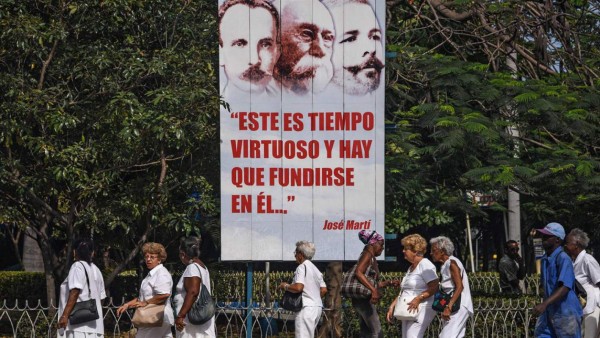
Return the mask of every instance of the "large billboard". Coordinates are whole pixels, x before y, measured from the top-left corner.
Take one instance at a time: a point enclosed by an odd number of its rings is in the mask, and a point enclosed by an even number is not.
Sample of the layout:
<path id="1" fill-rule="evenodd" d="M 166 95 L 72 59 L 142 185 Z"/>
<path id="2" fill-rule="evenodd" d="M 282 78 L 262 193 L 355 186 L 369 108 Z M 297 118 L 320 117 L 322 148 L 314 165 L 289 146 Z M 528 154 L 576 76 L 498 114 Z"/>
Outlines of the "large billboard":
<path id="1" fill-rule="evenodd" d="M 363 247 L 357 235 L 362 228 L 384 233 L 384 42 L 385 2 L 361 0 L 275 0 L 220 0 L 219 5 L 220 92 L 229 107 L 221 107 L 221 260 L 246 260 L 257 261 L 294 260 L 295 243 L 300 239 L 314 242 L 317 250 L 314 260 L 356 260 Z"/>

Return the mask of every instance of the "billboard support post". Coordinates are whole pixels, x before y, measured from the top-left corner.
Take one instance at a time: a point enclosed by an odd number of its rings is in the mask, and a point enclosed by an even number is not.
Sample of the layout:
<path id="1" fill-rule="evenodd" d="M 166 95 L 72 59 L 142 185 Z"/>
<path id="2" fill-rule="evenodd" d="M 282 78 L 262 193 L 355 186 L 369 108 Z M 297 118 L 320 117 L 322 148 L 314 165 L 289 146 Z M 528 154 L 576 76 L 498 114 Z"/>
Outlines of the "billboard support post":
<path id="1" fill-rule="evenodd" d="M 253 265 L 252 261 L 247 263 L 246 284 L 246 303 L 247 307 L 246 326 L 246 338 L 252 338 L 252 322 L 253 324 L 252 315 L 253 310 L 252 305 L 253 281 Z"/>

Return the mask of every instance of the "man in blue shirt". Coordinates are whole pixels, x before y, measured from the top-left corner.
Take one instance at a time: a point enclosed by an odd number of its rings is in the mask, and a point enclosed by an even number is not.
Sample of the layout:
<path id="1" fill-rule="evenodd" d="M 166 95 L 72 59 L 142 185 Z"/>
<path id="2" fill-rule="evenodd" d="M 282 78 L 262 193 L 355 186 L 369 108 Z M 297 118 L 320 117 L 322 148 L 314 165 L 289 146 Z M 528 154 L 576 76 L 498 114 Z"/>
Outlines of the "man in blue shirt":
<path id="1" fill-rule="evenodd" d="M 535 337 L 581 338 L 581 325 L 582 311 L 581 306 L 574 291 L 575 279 L 572 262 L 561 246 L 566 235 L 563 226 L 558 223 L 549 223 L 542 229 L 536 229 L 536 236 L 542 237 L 542 243 L 545 253 L 541 261 L 541 282 L 544 292 L 543 303 L 536 305 L 533 309 L 534 314 L 539 315 L 535 329 Z"/>

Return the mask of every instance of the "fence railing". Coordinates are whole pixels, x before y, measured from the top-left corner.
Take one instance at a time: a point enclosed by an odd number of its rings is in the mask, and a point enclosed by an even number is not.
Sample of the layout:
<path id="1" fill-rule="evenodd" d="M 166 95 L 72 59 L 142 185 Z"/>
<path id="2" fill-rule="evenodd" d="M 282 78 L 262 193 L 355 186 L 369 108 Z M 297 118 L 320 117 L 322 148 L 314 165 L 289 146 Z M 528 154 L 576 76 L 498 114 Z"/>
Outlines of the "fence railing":
<path id="1" fill-rule="evenodd" d="M 530 310 L 535 302 L 530 298 L 484 299 L 474 298 L 474 314 L 469 320 L 467 326 L 467 336 L 475 338 L 488 337 L 533 337 L 532 333 L 534 321 Z M 276 336 L 281 337 L 294 337 L 294 314 L 279 308 L 256 306 L 251 308 L 237 302 L 219 303 L 217 307 L 216 320 L 217 337 L 245 337 L 248 323 L 250 321 L 252 337 Z M 56 337 L 57 309 L 53 307 L 44 307 L 40 303 L 34 304 L 17 302 L 14 306 L 9 306 L 4 301 L 0 307 L 0 337 Z M 325 309 L 316 333 L 317 337 L 358 337 L 359 325 L 355 312 L 347 301 L 339 312 L 341 312 L 341 333 L 336 334 L 331 326 L 324 324 L 335 318 L 333 309 Z M 135 337 L 135 329 L 131 323 L 132 311 L 120 316 L 116 315 L 117 306 L 111 302 L 103 308 L 105 337 Z M 400 323 L 385 324 L 384 316 L 388 305 L 382 305 L 379 309 L 386 337 L 399 337 Z M 425 337 L 437 337 L 441 328 L 441 321 L 438 316 L 429 327 Z M 247 320 L 251 314 L 252 320 Z"/>
<path id="2" fill-rule="evenodd" d="M 253 337 L 277 336 L 282 337 L 294 337 L 294 314 L 279 308 L 278 301 L 283 294 L 276 287 L 281 281 L 291 279 L 293 272 L 271 272 L 269 289 L 271 302 L 267 305 L 265 301 L 266 291 L 264 272 L 255 272 L 253 278 L 254 289 L 252 305 L 248 306 L 245 302 L 245 274 L 241 272 L 216 272 L 213 277 L 213 296 L 217 303 L 216 323 L 217 337 L 245 337 L 248 324 Z M 539 298 L 539 276 L 528 276 L 524 281 L 526 293 L 521 296 L 505 297 L 499 296 L 498 273 L 469 273 L 469 281 L 473 295 L 474 314 L 469 320 L 467 326 L 467 336 L 472 338 L 489 337 L 533 337 L 533 327 L 535 323 L 531 310 Z M 45 306 L 43 301 L 32 302 L 0 300 L 0 337 L 56 337 L 57 310 L 55 306 Z M 317 337 L 358 337 L 359 333 L 358 319 L 349 301 L 345 299 L 341 309 L 324 309 L 317 331 Z M 116 310 L 125 300 L 110 300 L 103 306 L 103 312 L 106 337 L 135 337 L 135 328 L 131 325 L 132 310 L 120 316 L 116 316 Z M 396 337 L 400 335 L 400 323 L 385 323 L 385 314 L 389 305 L 397 294 L 399 290 L 387 288 L 383 290 L 383 298 L 377 306 L 386 337 Z M 438 337 L 441 327 L 442 321 L 437 317 L 427 330 L 426 337 Z M 382 273 L 382 279 L 402 279 L 403 273 Z M 342 332 L 336 332 L 330 322 L 338 322 Z"/>

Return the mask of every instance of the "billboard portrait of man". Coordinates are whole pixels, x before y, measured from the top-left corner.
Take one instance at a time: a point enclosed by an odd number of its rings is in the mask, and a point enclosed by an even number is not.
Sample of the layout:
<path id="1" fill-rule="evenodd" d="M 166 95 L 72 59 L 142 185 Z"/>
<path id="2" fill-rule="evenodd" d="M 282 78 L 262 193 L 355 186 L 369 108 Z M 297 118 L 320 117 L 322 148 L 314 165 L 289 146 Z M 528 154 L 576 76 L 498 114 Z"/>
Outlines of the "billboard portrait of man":
<path id="1" fill-rule="evenodd" d="M 325 3 L 330 11 L 333 18 L 336 32 L 336 37 L 332 59 L 334 68 L 333 84 L 342 87 L 346 94 L 360 96 L 374 91 L 379 87 L 382 77 L 382 71 L 384 67 L 383 58 L 383 52 L 382 33 L 374 11 L 367 0 L 326 0 Z"/>
<path id="2" fill-rule="evenodd" d="M 237 97 L 247 97 L 249 93 L 258 96 L 264 95 L 273 96 L 280 94 L 279 86 L 273 79 L 273 69 L 279 57 L 278 24 L 278 14 L 276 9 L 270 2 L 263 0 L 227 0 L 220 6 L 218 15 L 220 66 L 222 66 L 227 77 L 227 84 L 222 93 L 226 100 Z"/>
<path id="3" fill-rule="evenodd" d="M 331 59 L 335 33 L 332 18 L 326 7 L 318 0 L 299 1 L 295 0 L 282 0 L 280 5 L 282 54 L 277 63 L 275 71 L 276 78 L 281 84 L 284 90 L 300 96 L 311 92 L 320 92 L 327 86 L 333 75 L 333 67 Z"/>

